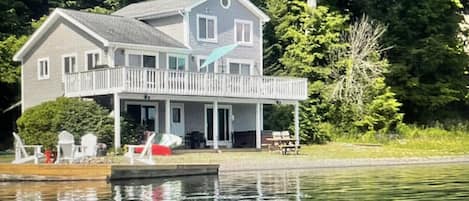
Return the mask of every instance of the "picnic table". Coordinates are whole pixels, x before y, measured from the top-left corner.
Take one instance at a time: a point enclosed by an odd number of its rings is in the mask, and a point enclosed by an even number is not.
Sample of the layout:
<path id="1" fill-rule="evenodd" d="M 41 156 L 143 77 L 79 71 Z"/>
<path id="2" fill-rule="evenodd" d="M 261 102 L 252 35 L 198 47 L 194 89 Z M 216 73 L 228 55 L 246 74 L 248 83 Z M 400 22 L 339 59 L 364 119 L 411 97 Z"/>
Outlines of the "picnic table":
<path id="1" fill-rule="evenodd" d="M 269 152 L 271 149 L 271 147 L 276 147 L 281 151 L 282 155 L 286 155 L 288 151 L 289 150 L 293 150 L 294 148 L 295 153 L 298 154 L 300 146 L 296 146 L 296 139 L 292 138 L 266 138 L 267 141 L 271 142 L 270 146 L 269 147 Z"/>

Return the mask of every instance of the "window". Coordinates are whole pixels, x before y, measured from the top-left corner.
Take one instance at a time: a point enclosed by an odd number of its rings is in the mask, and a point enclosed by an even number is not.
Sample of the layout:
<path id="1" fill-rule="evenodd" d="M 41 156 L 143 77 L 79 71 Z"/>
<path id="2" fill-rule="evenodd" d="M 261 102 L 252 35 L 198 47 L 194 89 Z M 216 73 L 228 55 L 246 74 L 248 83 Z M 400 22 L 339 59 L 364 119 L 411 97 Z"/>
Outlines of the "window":
<path id="1" fill-rule="evenodd" d="M 90 51 L 85 53 L 85 61 L 87 69 L 88 70 L 96 69 L 96 68 L 100 63 L 100 52 L 98 51 Z"/>
<path id="2" fill-rule="evenodd" d="M 215 16 L 197 15 L 197 38 L 199 41 L 212 42 L 217 42 L 217 19 Z"/>
<path id="3" fill-rule="evenodd" d="M 50 79 L 49 78 L 49 73 L 50 75 L 49 66 L 49 58 L 43 58 L 38 60 L 38 80 Z"/>
<path id="4" fill-rule="evenodd" d="M 157 58 L 156 54 L 136 53 L 129 53 L 127 57 L 128 62 L 128 66 L 133 67 L 137 67 L 156 68 L 157 66 Z"/>
<path id="5" fill-rule="evenodd" d="M 179 108 L 172 108 L 172 112 L 173 116 L 172 117 L 173 123 L 181 123 L 181 109 Z"/>
<path id="6" fill-rule="evenodd" d="M 175 70 L 184 71 L 186 67 L 186 56 L 180 55 L 168 55 L 168 69 L 173 70 Z"/>
<path id="7" fill-rule="evenodd" d="M 64 74 L 67 74 L 77 72 L 76 61 L 76 55 L 65 55 L 61 58 L 63 58 L 63 70 Z"/>
<path id="8" fill-rule="evenodd" d="M 220 0 L 220 3 L 223 8 L 228 9 L 230 7 L 231 3 L 231 1 L 229 0 Z"/>
<path id="9" fill-rule="evenodd" d="M 253 41 L 252 39 L 253 37 L 253 31 L 252 26 L 253 28 L 253 24 L 251 21 L 239 20 L 235 20 L 235 42 L 236 42 L 242 45 L 252 45 Z"/>
<path id="10" fill-rule="evenodd" d="M 232 74 L 246 75 L 250 75 L 251 73 L 252 62 L 251 61 L 235 60 L 231 60 L 233 61 L 228 61 L 229 73 Z"/>
<path id="11" fill-rule="evenodd" d="M 201 67 L 206 60 L 206 57 L 202 56 L 199 56 L 198 59 L 198 68 L 199 72 L 202 72 L 207 73 L 205 72 L 214 73 L 215 71 L 215 66 L 217 62 L 212 63 L 207 66 L 203 67 Z"/>

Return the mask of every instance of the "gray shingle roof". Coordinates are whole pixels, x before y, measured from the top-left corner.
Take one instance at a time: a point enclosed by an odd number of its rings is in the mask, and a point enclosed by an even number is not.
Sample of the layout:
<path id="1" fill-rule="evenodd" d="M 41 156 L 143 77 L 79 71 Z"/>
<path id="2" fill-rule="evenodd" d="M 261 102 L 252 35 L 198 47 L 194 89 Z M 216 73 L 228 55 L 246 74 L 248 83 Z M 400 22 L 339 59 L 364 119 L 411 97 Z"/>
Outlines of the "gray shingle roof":
<path id="1" fill-rule="evenodd" d="M 113 13 L 113 15 L 123 16 L 128 17 L 134 17 L 145 16 L 151 14 L 155 14 L 169 12 L 187 8 L 205 0 L 149 0 L 151 1 L 146 1 L 138 3 L 131 4 Z"/>
<path id="2" fill-rule="evenodd" d="M 109 15 L 98 14 L 86 12 L 64 9 L 59 9 L 64 13 L 93 31 L 97 34 L 110 42 L 147 45 L 155 46 L 179 48 L 187 48 L 182 44 L 171 37 L 143 22 L 131 18 Z"/>

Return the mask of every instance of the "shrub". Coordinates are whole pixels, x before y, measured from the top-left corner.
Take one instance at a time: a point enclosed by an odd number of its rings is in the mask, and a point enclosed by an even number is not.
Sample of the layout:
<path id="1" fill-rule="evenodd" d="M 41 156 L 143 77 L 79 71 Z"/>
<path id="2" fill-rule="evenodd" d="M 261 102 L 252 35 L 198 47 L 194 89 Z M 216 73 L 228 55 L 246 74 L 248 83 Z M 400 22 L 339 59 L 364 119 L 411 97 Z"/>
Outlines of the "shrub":
<path id="1" fill-rule="evenodd" d="M 50 101 L 28 109 L 24 113 L 17 121 L 20 136 L 24 139 L 25 143 L 30 144 L 42 144 L 47 149 L 54 149 L 57 142 L 57 136 L 60 131 L 66 130 L 73 134 L 76 141 L 79 141 L 81 136 L 89 132 L 93 133 L 97 136 L 99 141 L 108 145 L 112 145 L 113 137 L 113 119 L 109 117 L 109 111 L 100 106 L 93 101 L 85 101 L 74 98 L 59 98 L 54 101 Z"/>

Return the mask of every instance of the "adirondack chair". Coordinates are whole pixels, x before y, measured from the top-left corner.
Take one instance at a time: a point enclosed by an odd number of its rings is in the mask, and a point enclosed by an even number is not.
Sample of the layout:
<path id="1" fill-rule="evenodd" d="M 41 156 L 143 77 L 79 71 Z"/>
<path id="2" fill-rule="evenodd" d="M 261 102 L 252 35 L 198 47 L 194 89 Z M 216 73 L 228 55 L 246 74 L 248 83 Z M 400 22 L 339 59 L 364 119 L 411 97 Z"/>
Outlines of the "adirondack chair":
<path id="1" fill-rule="evenodd" d="M 145 144 L 146 145 L 127 145 L 128 151 L 128 152 L 124 155 L 130 159 L 130 164 L 133 165 L 135 161 L 135 159 L 145 164 L 152 165 L 156 164 L 155 163 L 153 160 L 152 155 L 152 148 L 153 140 L 155 137 L 156 133 L 152 133 L 148 138 Z M 143 148 L 143 150 L 137 157 L 137 158 L 134 157 L 135 153 L 135 148 L 139 148 L 139 147 Z"/>
<path id="2" fill-rule="evenodd" d="M 78 156 L 87 157 L 95 157 L 97 153 L 97 137 L 93 134 L 89 133 L 81 137 L 81 144 L 80 148 L 81 148 L 80 152 L 77 154 Z"/>
<path id="3" fill-rule="evenodd" d="M 70 163 L 78 159 L 75 155 L 76 155 L 76 147 L 73 135 L 66 131 L 62 131 L 58 136 L 57 155 L 57 159 L 55 163 L 57 164 L 64 160 L 66 160 Z"/>
<path id="4" fill-rule="evenodd" d="M 30 161 L 34 161 L 34 165 L 39 163 L 39 159 L 43 157 L 44 156 L 41 152 L 41 145 L 25 145 L 20 137 L 20 136 L 13 132 L 13 134 L 15 142 L 15 160 L 12 161 L 12 164 L 20 164 L 25 163 Z M 33 155 L 29 155 L 27 151 L 26 152 L 26 148 L 33 148 L 34 152 L 33 151 Z"/>

